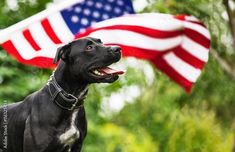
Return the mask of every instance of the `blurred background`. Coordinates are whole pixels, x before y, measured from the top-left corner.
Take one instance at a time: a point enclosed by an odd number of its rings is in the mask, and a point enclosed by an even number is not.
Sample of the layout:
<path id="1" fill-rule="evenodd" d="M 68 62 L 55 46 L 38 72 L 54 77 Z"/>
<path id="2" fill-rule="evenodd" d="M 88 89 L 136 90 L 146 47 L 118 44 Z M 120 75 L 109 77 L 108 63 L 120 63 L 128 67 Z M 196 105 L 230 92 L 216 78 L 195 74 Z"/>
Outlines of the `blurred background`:
<path id="1" fill-rule="evenodd" d="M 177 85 L 166 76 L 152 67 L 152 65 L 145 61 L 137 60 L 133 58 L 125 58 L 119 63 L 116 66 L 126 70 L 126 74 L 120 77 L 119 81 L 112 84 L 96 84 L 91 86 L 85 104 L 88 122 L 88 135 L 85 141 L 83 149 L 84 152 L 197 152 L 235 152 L 234 146 L 235 112 L 235 0 L 133 0 L 135 9 L 139 12 L 157 12 L 173 14 L 187 14 L 194 15 L 205 23 L 208 27 L 211 33 L 212 44 L 210 52 L 210 58 L 208 63 L 204 69 L 203 73 L 195 85 L 191 94 L 187 94 Z M 0 104 L 10 103 L 23 100 L 25 96 L 41 88 L 47 81 L 53 70 L 40 69 L 19 64 L 0 47 Z M 51 6 L 58 1 L 44 0 L 0 0 L 0 30 L 5 28 Z"/>

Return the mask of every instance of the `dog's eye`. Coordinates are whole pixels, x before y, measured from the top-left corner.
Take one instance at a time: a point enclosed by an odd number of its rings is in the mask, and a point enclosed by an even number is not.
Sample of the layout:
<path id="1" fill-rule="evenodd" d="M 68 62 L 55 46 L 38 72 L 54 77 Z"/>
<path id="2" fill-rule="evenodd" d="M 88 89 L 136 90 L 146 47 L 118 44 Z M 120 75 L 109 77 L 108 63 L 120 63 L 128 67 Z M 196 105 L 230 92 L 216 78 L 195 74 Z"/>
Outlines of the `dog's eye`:
<path id="1" fill-rule="evenodd" d="M 94 47 L 92 45 L 88 45 L 86 48 L 88 50 L 90 50 Z"/>

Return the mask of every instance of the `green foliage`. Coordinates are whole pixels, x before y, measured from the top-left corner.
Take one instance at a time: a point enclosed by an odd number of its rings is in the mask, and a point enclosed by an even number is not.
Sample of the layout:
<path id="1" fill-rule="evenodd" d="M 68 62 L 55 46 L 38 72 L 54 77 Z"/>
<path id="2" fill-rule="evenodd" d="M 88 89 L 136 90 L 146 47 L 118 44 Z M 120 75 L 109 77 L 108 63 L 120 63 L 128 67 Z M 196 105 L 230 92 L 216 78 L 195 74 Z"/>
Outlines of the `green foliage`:
<path id="1" fill-rule="evenodd" d="M 43 70 L 31 67 L 27 67 L 18 63 L 12 59 L 13 58 L 9 56 L 5 53 L 7 52 L 0 51 L 0 61 L 4 61 L 5 62 L 0 62 L 0 98 L 0 103 L 6 100 L 8 102 L 15 102 L 24 99 L 24 97 L 28 94 L 33 92 L 42 86 L 48 79 L 48 74 L 52 71 L 48 70 Z"/>
<path id="2" fill-rule="evenodd" d="M 10 102 L 14 102 L 22 100 L 28 94 L 33 92 L 41 87 L 47 81 L 48 77 L 51 72 L 50 70 L 44 70 L 19 64 L 18 62 L 17 62 L 4 51 L 0 49 L 0 103 L 4 101 Z M 0 1 L 0 28 L 5 28 L 34 14 L 44 9 L 45 9 L 45 5 L 49 0 L 41 0 L 40 3 L 36 2 L 37 3 L 31 3 L 26 0 L 18 2 L 18 10 L 10 10 L 7 6 L 6 1 Z"/>
<path id="3" fill-rule="evenodd" d="M 192 152 L 213 152 L 211 151 L 218 152 L 230 152 L 232 148 L 232 138 L 231 134 L 223 134 L 221 129 L 220 126 L 218 126 L 214 120 L 213 113 L 193 111 L 194 110 L 182 109 L 184 110 L 180 113 L 175 113 L 175 115 L 171 117 L 170 118 L 170 122 L 168 125 L 169 129 L 170 127 L 170 132 L 172 132 L 167 143 L 167 150 L 165 151 L 175 152 L 179 151 Z"/>
<path id="4" fill-rule="evenodd" d="M 122 62 L 127 68 L 126 74 L 113 84 L 99 84 L 91 85 L 85 105 L 87 111 L 88 127 L 88 135 L 85 141 L 83 151 L 90 152 L 152 152 L 232 152 L 233 141 L 235 106 L 235 84 L 231 77 L 225 73 L 221 66 L 212 55 L 210 59 L 201 77 L 195 86 L 191 94 L 186 94 L 182 89 L 163 74 L 155 70 L 146 62 L 142 61 L 134 64 L 130 64 L 130 60 L 123 60 Z M 191 14 L 204 21 L 211 31 L 212 41 L 212 49 L 216 50 L 220 56 L 227 60 L 231 65 L 235 65 L 234 58 L 234 49 L 231 44 L 231 34 L 229 29 L 227 23 L 221 15 L 225 10 L 220 0 L 162 0 L 154 1 L 148 0 L 151 2 L 142 12 L 156 12 L 176 14 Z M 22 100 L 28 94 L 37 90 L 46 83 L 52 71 L 50 70 L 40 69 L 19 64 L 3 50 L 0 50 L 0 104 L 5 101 L 12 102 L 16 102 Z M 18 10 L 10 10 L 7 6 L 5 1 L 0 1 L 0 28 L 4 28 L 15 23 L 44 9 L 49 0 L 42 0 L 32 3 L 28 0 L 21 0 L 18 4 Z M 120 110 L 114 111 L 103 105 L 105 99 L 109 99 L 112 94 L 123 92 L 131 86 L 136 86 L 140 88 L 140 93 L 139 97 L 130 100 L 126 98 L 131 92 L 124 93 L 124 101 L 112 101 L 115 102 L 123 102 L 124 106 Z M 148 68 L 153 71 L 154 77 L 151 84 L 145 72 Z M 131 63 L 136 62 L 135 60 L 131 59 Z"/>
<path id="5" fill-rule="evenodd" d="M 107 152 L 119 152 L 123 151 L 134 152 L 141 152 L 145 151 L 152 152 L 158 152 L 156 143 L 152 140 L 148 133 L 144 130 L 138 130 L 142 133 L 136 134 L 136 131 L 130 130 L 128 130 L 124 127 L 119 126 L 112 123 L 106 123 L 100 126 L 99 125 L 95 125 L 90 122 L 90 130 L 88 130 L 92 133 L 89 135 L 90 139 L 94 139 L 87 142 L 86 141 L 87 146 L 83 150 L 86 151 L 99 152 L 102 148 L 102 151 Z M 96 146 L 93 145 L 95 144 Z"/>

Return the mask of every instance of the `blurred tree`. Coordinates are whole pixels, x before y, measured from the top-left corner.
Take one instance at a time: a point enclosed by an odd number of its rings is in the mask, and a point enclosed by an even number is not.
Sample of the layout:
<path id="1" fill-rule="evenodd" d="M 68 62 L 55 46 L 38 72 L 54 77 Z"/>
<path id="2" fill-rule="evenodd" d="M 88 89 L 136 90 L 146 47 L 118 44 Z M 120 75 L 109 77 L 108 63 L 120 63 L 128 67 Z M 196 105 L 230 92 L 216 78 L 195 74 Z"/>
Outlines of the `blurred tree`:
<path id="1" fill-rule="evenodd" d="M 157 12 L 175 14 L 190 14 L 195 16 L 204 21 L 209 28 L 211 33 L 212 43 L 211 56 L 202 76 L 195 86 L 192 94 L 188 95 L 184 93 L 182 89 L 172 82 L 164 75 L 156 70 L 154 74 L 153 83 L 149 83 L 147 78 L 146 69 L 150 65 L 142 61 L 131 67 L 127 60 L 123 60 L 123 64 L 127 66 L 126 75 L 112 85 L 92 85 L 85 103 L 89 127 L 88 136 L 83 151 L 88 152 L 94 152 L 102 150 L 104 152 L 159 152 L 231 152 L 233 145 L 233 132 L 235 109 L 235 96 L 234 92 L 235 88 L 235 74 L 234 69 L 235 65 L 234 34 L 234 10 L 231 4 L 234 0 L 191 0 L 149 0 L 149 4 L 142 12 Z M 38 89 L 45 84 L 52 70 L 41 69 L 25 66 L 18 63 L 4 51 L 0 49 L 0 104 L 4 101 L 13 102 L 22 100 L 28 94 Z M 0 1 L 0 28 L 5 28 L 15 23 L 44 9 L 49 0 L 20 0 L 15 7 L 9 7 L 6 1 Z M 117 111 L 109 111 L 108 107 L 104 105 L 104 98 L 108 99 L 114 93 L 120 92 L 132 86 L 137 86 L 140 90 L 140 94 L 138 98 L 129 100 L 125 95 L 123 101 L 117 101 L 123 103 L 123 107 Z"/>
<path id="2" fill-rule="evenodd" d="M 157 12 L 175 14 L 188 14 L 193 15 L 203 21 L 208 27 L 210 31 L 212 42 L 210 51 L 211 55 L 209 61 L 209 62 L 206 66 L 205 72 L 199 81 L 196 85 L 192 94 L 188 96 L 189 95 L 182 95 L 178 100 L 181 106 L 184 106 L 184 104 L 190 104 L 199 107 L 203 105 L 208 108 L 215 109 L 218 117 L 222 117 L 223 121 L 226 120 L 232 123 L 235 110 L 234 105 L 235 94 L 233 92 L 235 85 L 235 69 L 235 61 L 234 63 L 235 55 L 234 40 L 232 31 L 233 31 L 234 26 L 229 26 L 229 22 L 233 22 L 234 18 L 235 17 L 231 17 L 232 21 L 227 17 L 226 18 L 227 14 L 234 14 L 234 7 L 232 10 L 232 6 L 234 6 L 234 1 L 229 0 L 230 6 L 222 5 L 229 2 L 228 1 L 216 0 L 192 0 L 188 1 L 176 0 L 160 0 L 156 1 L 151 1 L 150 5 L 144 9 L 144 12 L 149 12 L 153 11 Z M 232 11 L 229 13 L 227 12 Z"/>
<path id="3" fill-rule="evenodd" d="M 49 74 L 52 70 L 44 70 L 36 68 L 23 65 L 17 62 L 4 51 L 0 49 L 0 102 L 3 102 L 5 100 L 8 102 L 15 102 L 21 100 L 28 94 L 35 91 L 39 88 L 47 81 Z M 40 0 L 40 3 L 36 1 L 25 0 L 14 3 L 7 3 L 7 1 L 0 1 L 0 28 L 5 28 L 26 18 L 44 9 L 46 4 L 48 3 L 48 0 Z"/>

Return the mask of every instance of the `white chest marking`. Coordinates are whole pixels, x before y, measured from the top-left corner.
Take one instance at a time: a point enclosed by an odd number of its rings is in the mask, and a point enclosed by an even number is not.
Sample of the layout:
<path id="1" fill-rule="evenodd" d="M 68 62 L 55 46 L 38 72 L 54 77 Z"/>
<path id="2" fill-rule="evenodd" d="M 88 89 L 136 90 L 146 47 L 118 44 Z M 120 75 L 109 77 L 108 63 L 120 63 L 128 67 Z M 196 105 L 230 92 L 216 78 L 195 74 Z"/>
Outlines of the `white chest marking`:
<path id="1" fill-rule="evenodd" d="M 77 117 L 78 110 L 75 110 L 72 115 L 71 123 L 70 127 L 66 132 L 59 136 L 59 138 L 62 144 L 65 144 L 67 147 L 67 145 L 71 147 L 73 143 L 74 143 L 76 139 L 78 139 L 80 135 L 80 132 L 79 131 L 75 125 L 76 115 Z"/>

